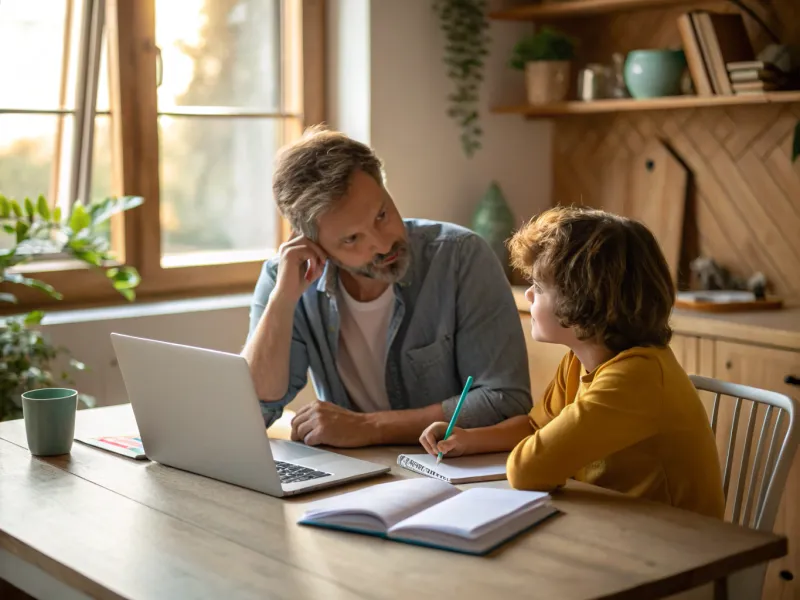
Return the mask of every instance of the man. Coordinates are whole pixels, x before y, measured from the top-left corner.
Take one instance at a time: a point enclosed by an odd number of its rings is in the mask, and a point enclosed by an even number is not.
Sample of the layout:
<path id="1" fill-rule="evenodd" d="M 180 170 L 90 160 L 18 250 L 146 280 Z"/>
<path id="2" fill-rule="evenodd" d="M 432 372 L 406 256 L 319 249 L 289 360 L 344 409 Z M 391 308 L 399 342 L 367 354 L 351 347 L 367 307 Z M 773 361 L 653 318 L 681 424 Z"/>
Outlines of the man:
<path id="1" fill-rule="evenodd" d="M 309 368 L 319 401 L 300 409 L 292 421 L 292 438 L 312 445 L 323 444 L 341 447 L 417 443 L 421 432 L 433 421 L 450 420 L 467 376 L 475 379 L 458 418 L 459 427 L 487 426 L 531 410 L 526 346 L 515 303 L 499 260 L 481 238 L 464 228 L 444 223 L 401 218 L 384 183 L 383 164 L 370 148 L 337 132 L 313 127 L 299 141 L 284 148 L 277 158 L 273 184 L 274 196 L 280 211 L 298 234 L 280 247 L 279 255 L 265 263 L 254 293 L 248 339 L 242 353 L 248 361 L 267 427 L 280 416 L 282 409 L 306 385 Z"/>

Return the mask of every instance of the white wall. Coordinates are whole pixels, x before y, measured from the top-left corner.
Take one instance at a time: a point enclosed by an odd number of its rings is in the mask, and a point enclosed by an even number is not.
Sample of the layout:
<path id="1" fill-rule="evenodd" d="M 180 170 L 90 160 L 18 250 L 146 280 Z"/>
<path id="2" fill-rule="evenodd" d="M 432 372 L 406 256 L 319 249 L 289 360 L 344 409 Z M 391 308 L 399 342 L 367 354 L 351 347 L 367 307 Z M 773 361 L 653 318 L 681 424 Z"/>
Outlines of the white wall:
<path id="1" fill-rule="evenodd" d="M 525 219 L 549 205 L 551 192 L 550 123 L 545 121 L 526 121 L 515 115 L 493 115 L 488 112 L 492 105 L 521 103 L 524 99 L 523 74 L 506 67 L 511 48 L 520 35 L 531 30 L 529 23 L 490 22 L 489 34 L 492 39 L 482 93 L 481 122 L 484 132 L 482 149 L 470 160 L 461 151 L 458 125 L 446 115 L 448 94 L 453 90 L 442 61 L 444 41 L 431 0 L 334 0 L 329 3 L 328 45 L 340 65 L 360 65 L 365 45 L 369 47 L 369 80 L 355 70 L 343 69 L 329 73 L 328 98 L 330 125 L 372 145 L 386 163 L 388 186 L 404 216 L 447 220 L 468 226 L 475 206 L 493 178 L 498 181 L 518 221 Z M 348 110 L 340 101 L 346 95 L 362 99 Z M 362 106 L 367 93 L 369 110 L 352 110 L 354 106 Z"/>
<path id="2" fill-rule="evenodd" d="M 370 4 L 368 0 L 327 0 L 326 5 L 326 69 L 327 93 L 325 101 L 328 121 L 335 128 L 364 143 L 370 143 L 370 32 Z"/>

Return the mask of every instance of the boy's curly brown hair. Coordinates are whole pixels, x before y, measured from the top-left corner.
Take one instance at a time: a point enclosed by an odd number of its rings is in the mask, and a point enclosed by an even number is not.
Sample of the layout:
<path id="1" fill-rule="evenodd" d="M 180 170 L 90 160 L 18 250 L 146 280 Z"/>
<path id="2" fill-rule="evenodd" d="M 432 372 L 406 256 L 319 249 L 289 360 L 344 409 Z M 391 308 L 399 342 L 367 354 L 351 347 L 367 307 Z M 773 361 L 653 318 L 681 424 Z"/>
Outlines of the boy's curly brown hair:
<path id="1" fill-rule="evenodd" d="M 559 206 L 541 213 L 515 233 L 508 243 L 512 264 L 531 279 L 556 290 L 555 315 L 563 327 L 574 327 L 579 340 L 592 339 L 602 343 L 616 353 L 636 346 L 667 346 L 672 336 L 669 320 L 675 297 L 675 287 L 666 260 L 653 234 L 640 222 L 600 210 L 582 207 Z"/>

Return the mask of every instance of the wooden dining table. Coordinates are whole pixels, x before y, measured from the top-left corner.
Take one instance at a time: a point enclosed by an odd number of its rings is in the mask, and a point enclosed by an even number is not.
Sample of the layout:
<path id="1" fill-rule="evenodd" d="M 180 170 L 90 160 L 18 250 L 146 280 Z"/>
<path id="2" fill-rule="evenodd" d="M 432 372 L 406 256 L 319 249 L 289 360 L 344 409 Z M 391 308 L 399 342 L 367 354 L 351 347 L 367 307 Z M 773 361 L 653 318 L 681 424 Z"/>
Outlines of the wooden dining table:
<path id="1" fill-rule="evenodd" d="M 277 498 L 146 460 L 141 462 L 76 442 L 67 456 L 33 457 L 28 450 L 23 420 L 0 423 L 0 579 L 6 579 L 6 590 L 20 589 L 35 597 L 98 598 L 103 600 L 285 598 L 297 599 L 404 598 L 519 598 L 577 600 L 608 598 L 661 598 L 705 586 L 716 597 L 725 597 L 724 580 L 733 573 L 787 554 L 786 538 L 574 482 L 552 494 L 552 502 L 561 512 L 482 558 L 396 543 L 368 536 L 301 526 L 296 523 L 310 501 L 375 484 L 418 475 L 395 465 L 399 453 L 422 451 L 419 447 L 374 447 L 334 451 L 391 466 L 389 474 L 291 498 Z M 130 404 L 78 411 L 75 435 L 113 435 L 138 433 Z M 271 437 L 287 437 L 288 414 L 267 432 Z M 508 486 L 505 481 L 469 485 Z"/>

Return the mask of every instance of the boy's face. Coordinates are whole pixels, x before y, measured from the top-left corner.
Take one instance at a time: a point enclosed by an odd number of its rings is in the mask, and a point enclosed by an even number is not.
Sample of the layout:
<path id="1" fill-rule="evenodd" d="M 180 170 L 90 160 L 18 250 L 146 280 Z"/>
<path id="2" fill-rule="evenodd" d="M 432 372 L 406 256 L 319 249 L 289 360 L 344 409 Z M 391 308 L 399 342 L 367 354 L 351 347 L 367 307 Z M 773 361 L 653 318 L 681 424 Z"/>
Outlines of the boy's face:
<path id="1" fill-rule="evenodd" d="M 562 327 L 555 314 L 555 290 L 551 287 L 535 281 L 532 286 L 526 291 L 525 297 L 531 304 L 530 311 L 532 319 L 531 324 L 531 335 L 535 341 L 568 345 L 576 339 L 571 328 Z"/>

